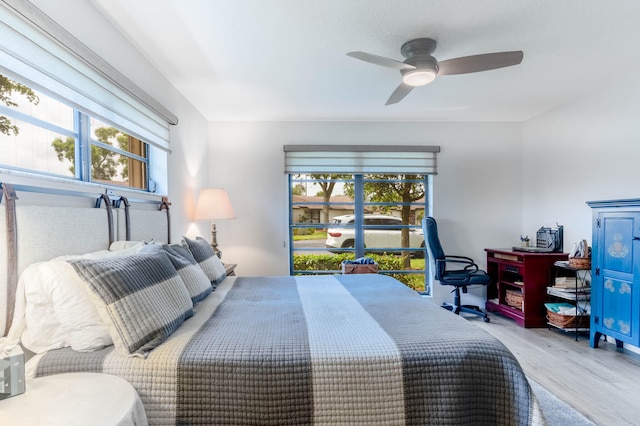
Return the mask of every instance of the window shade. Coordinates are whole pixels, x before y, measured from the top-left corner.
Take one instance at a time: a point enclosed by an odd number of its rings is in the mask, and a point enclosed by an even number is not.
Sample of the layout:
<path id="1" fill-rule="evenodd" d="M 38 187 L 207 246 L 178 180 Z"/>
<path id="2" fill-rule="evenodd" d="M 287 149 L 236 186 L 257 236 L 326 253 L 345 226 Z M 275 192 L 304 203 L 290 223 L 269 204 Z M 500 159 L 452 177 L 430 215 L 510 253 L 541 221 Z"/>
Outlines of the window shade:
<path id="1" fill-rule="evenodd" d="M 163 107 L 36 7 L 26 0 L 0 0 L 0 31 L 2 38 L 0 45 L 0 72 L 50 96 L 63 100 L 84 112 L 102 119 L 140 139 L 169 152 L 169 124 L 177 124 L 177 117 Z"/>
<path id="2" fill-rule="evenodd" d="M 440 150 L 440 146 L 406 146 L 386 145 L 382 146 L 338 145 L 285 145 L 285 173 L 293 174 L 308 173 L 322 173 L 345 174 L 360 173 L 383 174 L 418 174 L 422 175 L 437 174 L 437 154 Z"/>

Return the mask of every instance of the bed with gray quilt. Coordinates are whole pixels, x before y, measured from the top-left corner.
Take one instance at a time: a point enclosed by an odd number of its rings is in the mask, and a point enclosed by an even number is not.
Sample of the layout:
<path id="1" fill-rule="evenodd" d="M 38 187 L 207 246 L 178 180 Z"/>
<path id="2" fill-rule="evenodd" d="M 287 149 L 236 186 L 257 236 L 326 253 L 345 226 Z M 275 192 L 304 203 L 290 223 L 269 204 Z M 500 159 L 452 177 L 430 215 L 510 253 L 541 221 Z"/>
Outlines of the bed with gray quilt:
<path id="1" fill-rule="evenodd" d="M 385 275 L 354 275 L 279 277 L 228 277 L 209 295 L 195 306 L 194 313 L 163 342 L 144 357 L 124 356 L 111 346 L 88 352 L 77 352 L 68 347 L 49 351 L 31 358 L 29 368 L 38 376 L 69 372 L 102 372 L 123 377 L 134 385 L 143 401 L 150 424 L 257 425 L 351 424 L 374 425 L 408 424 L 479 425 L 527 425 L 544 424 L 541 412 L 522 370 L 514 356 L 496 339 L 466 320 L 436 306 L 396 280 Z"/>
<path id="2" fill-rule="evenodd" d="M 115 203 L 114 195 L 100 194 L 96 203 L 95 194 L 61 194 L 3 183 L 0 213 L 0 241 L 7 250 L 0 250 L 0 330 L 4 330 L 0 348 L 21 345 L 30 357 L 26 365 L 27 377 L 73 372 L 100 372 L 119 376 L 130 382 L 140 395 L 150 424 L 253 425 L 324 425 L 349 424 L 374 425 L 417 424 L 468 425 L 544 425 L 539 405 L 517 360 L 500 342 L 469 321 L 442 309 L 391 277 L 376 274 L 278 277 L 226 277 L 225 267 L 205 239 L 182 237 L 181 242 L 171 245 L 168 202 L 163 198 L 159 206 L 145 202 Z"/>

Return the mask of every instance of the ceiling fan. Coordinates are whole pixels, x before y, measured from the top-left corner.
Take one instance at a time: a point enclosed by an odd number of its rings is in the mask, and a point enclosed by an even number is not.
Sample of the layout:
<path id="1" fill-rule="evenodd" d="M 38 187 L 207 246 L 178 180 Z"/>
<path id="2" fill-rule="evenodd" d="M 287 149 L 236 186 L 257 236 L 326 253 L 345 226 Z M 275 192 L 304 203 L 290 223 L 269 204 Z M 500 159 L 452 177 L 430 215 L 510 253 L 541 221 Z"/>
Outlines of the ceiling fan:
<path id="1" fill-rule="evenodd" d="M 378 65 L 400 70 L 402 77 L 402 82 L 391 95 L 385 105 L 395 104 L 400 101 L 412 91 L 414 87 L 425 85 L 432 82 L 438 75 L 450 75 L 472 73 L 496 69 L 520 64 L 523 58 L 523 51 L 509 51 L 475 55 L 451 59 L 439 62 L 431 54 L 436 50 L 437 42 L 430 38 L 418 38 L 405 42 L 401 47 L 401 53 L 405 60 L 401 62 L 388 58 L 364 52 L 356 51 L 347 53 L 348 56 Z"/>

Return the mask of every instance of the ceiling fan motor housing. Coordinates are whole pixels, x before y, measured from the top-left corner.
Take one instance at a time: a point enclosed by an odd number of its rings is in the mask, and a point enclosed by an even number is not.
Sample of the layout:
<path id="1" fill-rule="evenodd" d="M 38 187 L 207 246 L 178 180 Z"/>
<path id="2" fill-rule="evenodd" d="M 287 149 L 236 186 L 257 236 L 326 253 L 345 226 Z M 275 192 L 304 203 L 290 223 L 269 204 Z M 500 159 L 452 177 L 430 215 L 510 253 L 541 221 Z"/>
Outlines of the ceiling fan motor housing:
<path id="1" fill-rule="evenodd" d="M 435 50 L 437 46 L 437 42 L 430 38 L 418 38 L 405 42 L 401 47 L 401 53 L 404 58 L 410 58 L 417 55 L 428 55 L 432 54 Z"/>

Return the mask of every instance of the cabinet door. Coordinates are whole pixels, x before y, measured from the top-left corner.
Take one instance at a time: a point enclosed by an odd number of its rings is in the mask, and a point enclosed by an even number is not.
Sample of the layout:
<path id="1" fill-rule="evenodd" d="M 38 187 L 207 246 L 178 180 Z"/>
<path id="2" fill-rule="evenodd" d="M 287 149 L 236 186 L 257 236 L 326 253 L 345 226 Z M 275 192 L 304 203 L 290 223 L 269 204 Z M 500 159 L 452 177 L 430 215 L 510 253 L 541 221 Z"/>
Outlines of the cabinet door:
<path id="1" fill-rule="evenodd" d="M 594 284 L 595 295 L 594 313 L 602 331 L 606 334 L 630 342 L 637 342 L 639 335 L 638 324 L 640 319 L 639 302 L 640 290 L 634 277 L 640 277 L 639 270 L 640 242 L 636 238 L 640 237 L 640 213 L 634 212 L 627 213 L 600 213 L 596 226 L 599 228 L 597 243 L 599 247 L 594 247 L 596 259 Z"/>

